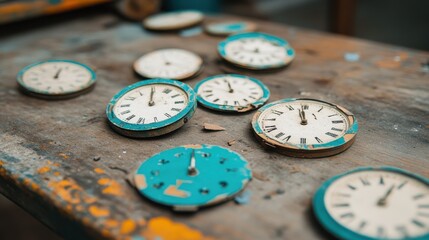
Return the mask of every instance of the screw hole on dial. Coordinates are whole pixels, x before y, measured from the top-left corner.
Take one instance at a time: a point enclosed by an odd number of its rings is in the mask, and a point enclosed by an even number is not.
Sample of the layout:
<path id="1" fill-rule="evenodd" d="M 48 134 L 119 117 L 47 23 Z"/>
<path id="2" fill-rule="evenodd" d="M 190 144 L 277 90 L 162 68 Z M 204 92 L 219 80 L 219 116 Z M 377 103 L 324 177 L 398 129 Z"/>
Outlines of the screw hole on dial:
<path id="1" fill-rule="evenodd" d="M 221 187 L 226 188 L 228 184 L 226 181 L 220 181 L 219 183 Z"/>
<path id="2" fill-rule="evenodd" d="M 184 154 L 182 153 L 177 153 L 173 156 L 178 157 L 180 157 Z"/>
<path id="3" fill-rule="evenodd" d="M 160 159 L 162 160 L 159 160 L 158 164 L 161 165 L 167 164 L 171 161 L 169 161 L 165 159 Z"/>
<path id="4" fill-rule="evenodd" d="M 152 170 L 151 173 L 152 176 L 158 176 L 160 172 L 158 171 L 160 170 Z"/>
<path id="5" fill-rule="evenodd" d="M 227 159 L 225 158 L 221 158 L 219 162 L 220 164 L 224 164 Z"/>
<path id="6" fill-rule="evenodd" d="M 210 153 L 202 153 L 202 155 L 201 153 L 202 157 L 206 158 L 209 157 L 210 157 Z"/>
<path id="7" fill-rule="evenodd" d="M 209 189 L 205 188 L 201 188 L 199 191 L 201 195 L 202 194 L 205 195 L 209 193 Z"/>
<path id="8" fill-rule="evenodd" d="M 153 186 L 154 188 L 159 189 L 163 187 L 164 185 L 164 183 L 162 182 L 158 182 L 160 183 L 153 184 Z"/>

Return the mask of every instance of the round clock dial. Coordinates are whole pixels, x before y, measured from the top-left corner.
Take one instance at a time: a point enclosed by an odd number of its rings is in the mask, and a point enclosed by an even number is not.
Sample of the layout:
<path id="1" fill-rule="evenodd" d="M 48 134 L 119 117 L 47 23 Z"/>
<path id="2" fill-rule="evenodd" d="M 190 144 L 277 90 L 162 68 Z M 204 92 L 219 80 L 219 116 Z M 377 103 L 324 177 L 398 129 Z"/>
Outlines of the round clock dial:
<path id="1" fill-rule="evenodd" d="M 244 112 L 255 109 L 263 105 L 268 100 L 270 92 L 266 86 L 260 81 L 254 78 L 236 74 L 229 74 L 225 75 L 219 75 L 210 77 L 203 80 L 196 85 L 195 90 L 197 93 L 197 99 L 199 103 L 208 108 L 221 111 Z"/>
<path id="2" fill-rule="evenodd" d="M 202 21 L 204 16 L 201 12 L 195 11 L 178 11 L 174 12 L 164 13 L 157 14 L 150 16 L 143 21 L 144 27 L 151 30 L 176 30 L 192 26 L 197 24 Z"/>
<path id="3" fill-rule="evenodd" d="M 353 114 L 340 106 L 317 100 L 311 99 L 285 99 L 269 104 L 260 109 L 254 116 L 252 121 L 252 125 L 257 137 L 262 143 L 279 151 L 287 155 L 299 157 L 322 157 L 336 154 L 348 148 L 353 142 L 358 129 L 358 126 Z"/>
<path id="4" fill-rule="evenodd" d="M 184 125 L 192 116 L 196 107 L 196 96 L 193 90 L 187 85 L 177 81 L 166 79 L 153 79 L 136 83 L 125 88 L 115 95 L 107 106 L 106 112 L 109 122 L 114 130 L 124 135 L 132 137 L 152 137 L 165 134 L 175 130 Z"/>
<path id="5" fill-rule="evenodd" d="M 344 174 L 334 177 L 323 184 L 316 194 L 313 200 L 314 210 L 319 221 L 333 234 L 342 239 L 429 239 L 429 179 L 424 178 L 397 168 L 387 167 L 380 168 L 360 168 Z"/>
<path id="6" fill-rule="evenodd" d="M 57 99 L 73 97 L 90 90 L 94 85 L 96 78 L 95 72 L 87 66 L 81 63 L 69 60 L 49 60 L 35 63 L 26 67 L 20 71 L 17 77 L 18 84 L 22 90 L 31 95 L 42 98 L 46 98 Z"/>
<path id="7" fill-rule="evenodd" d="M 203 206 L 212 205 L 227 200 L 242 190 L 251 179 L 251 171 L 248 166 L 248 162 L 243 157 L 236 153 L 220 146 L 204 145 L 187 145 L 170 149 L 159 153 L 144 161 L 137 170 L 135 174 L 134 181 L 135 185 L 142 195 L 160 204 L 171 206 L 176 210 L 183 211 L 195 210 Z"/>
<path id="8" fill-rule="evenodd" d="M 135 71 L 144 77 L 149 78 L 166 78 L 180 80 L 192 77 L 199 73 L 201 69 L 203 64 L 203 60 L 197 55 L 187 50 L 179 49 L 171 48 L 173 49 L 163 49 L 154 51 L 144 55 L 135 62 L 134 67 Z"/>
<path id="9" fill-rule="evenodd" d="M 250 69 L 259 70 L 269 69 L 283 67 L 289 64 L 293 60 L 295 55 L 294 51 L 288 43 L 284 40 L 275 36 L 270 35 L 263 33 L 252 32 L 248 33 L 242 33 L 233 35 L 227 38 L 218 45 L 218 51 L 221 57 L 227 61 L 238 66 Z"/>
<path id="10" fill-rule="evenodd" d="M 238 33 L 254 31 L 257 29 L 256 24 L 249 22 L 240 21 L 238 22 L 229 22 L 213 23 L 206 25 L 205 29 L 207 33 L 214 35 L 225 36 Z"/>

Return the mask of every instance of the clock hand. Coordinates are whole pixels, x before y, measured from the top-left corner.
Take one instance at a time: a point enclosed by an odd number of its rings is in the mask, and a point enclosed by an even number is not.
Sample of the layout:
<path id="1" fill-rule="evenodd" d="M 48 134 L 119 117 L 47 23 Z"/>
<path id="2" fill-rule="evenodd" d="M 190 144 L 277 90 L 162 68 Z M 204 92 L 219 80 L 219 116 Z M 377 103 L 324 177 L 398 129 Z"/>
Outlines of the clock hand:
<path id="1" fill-rule="evenodd" d="M 308 123 L 306 118 L 305 117 L 305 113 L 302 105 L 301 104 L 301 109 L 297 109 L 299 110 L 299 115 L 301 119 L 301 125 L 307 125 L 307 123 Z"/>
<path id="2" fill-rule="evenodd" d="M 384 206 L 386 205 L 388 196 L 390 196 L 390 194 L 391 194 L 393 190 L 395 185 L 392 185 L 385 194 L 384 196 L 377 201 L 377 205 L 380 206 Z"/>
<path id="3" fill-rule="evenodd" d="M 194 150 L 193 148 L 192 152 L 189 166 L 188 167 L 188 174 L 189 176 L 193 176 L 197 174 L 196 162 Z"/>
<path id="4" fill-rule="evenodd" d="M 56 73 L 54 76 L 54 79 L 58 79 L 59 76 L 62 70 L 62 68 L 60 68 Z"/>
<path id="5" fill-rule="evenodd" d="M 229 81 L 227 79 L 226 81 L 228 85 L 229 91 L 229 93 L 233 93 L 234 91 Z"/>
<path id="6" fill-rule="evenodd" d="M 150 106 L 154 106 L 155 102 L 153 100 L 153 96 L 155 92 L 155 87 L 152 86 L 151 88 L 150 99 L 148 105 Z"/>

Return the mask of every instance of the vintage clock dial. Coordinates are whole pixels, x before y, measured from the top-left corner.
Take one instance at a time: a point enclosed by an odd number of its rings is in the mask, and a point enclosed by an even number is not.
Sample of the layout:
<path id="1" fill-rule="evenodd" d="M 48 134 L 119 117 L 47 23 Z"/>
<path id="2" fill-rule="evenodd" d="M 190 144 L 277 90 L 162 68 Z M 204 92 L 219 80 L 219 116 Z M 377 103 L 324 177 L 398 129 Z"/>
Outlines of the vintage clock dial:
<path id="1" fill-rule="evenodd" d="M 195 25 L 203 21 L 204 16 L 201 12 L 197 11 L 174 11 L 176 12 L 161 13 L 149 16 L 143 22 L 144 27 L 151 30 L 156 30 L 160 31 L 167 30 L 176 30 L 186 28 Z"/>
<path id="2" fill-rule="evenodd" d="M 204 206 L 216 204 L 229 199 L 242 190 L 251 179 L 251 171 L 246 160 L 240 155 L 228 149 L 219 146 L 207 145 L 187 145 L 163 151 L 151 157 L 143 162 L 136 171 L 133 181 L 136 187 L 142 195 L 151 200 L 160 204 L 170 206 L 175 210 L 182 211 L 192 211 Z"/>
<path id="3" fill-rule="evenodd" d="M 197 99 L 199 103 L 206 107 L 214 110 L 236 112 L 244 112 L 259 108 L 261 106 L 268 100 L 270 93 L 267 87 L 260 81 L 254 78 L 236 74 L 227 74 L 225 75 L 218 75 L 209 77 L 201 81 L 196 85 L 195 90 L 197 93 Z"/>
<path id="4" fill-rule="evenodd" d="M 151 79 L 133 84 L 125 88 L 115 95 L 107 106 L 106 113 L 110 124 L 115 131 L 126 136 L 135 137 L 152 137 L 166 134 L 179 128 L 185 124 L 192 116 L 196 107 L 196 95 L 192 89 L 186 84 L 174 80 L 164 79 Z"/>
<path id="5" fill-rule="evenodd" d="M 50 60 L 46 61 L 38 62 L 25 67 L 18 74 L 17 81 L 21 89 L 28 94 L 37 97 L 51 99 L 61 99 L 74 97 L 91 90 L 95 83 L 96 79 L 96 74 L 91 68 L 79 62 L 68 60 Z"/>
<path id="6" fill-rule="evenodd" d="M 429 239 L 429 179 L 417 175 L 398 168 L 388 167 L 374 168 L 366 167 L 357 169 L 334 177 L 325 182 L 316 193 L 313 199 L 313 209 L 318 220 L 327 230 L 340 239 L 370 240 L 375 239 Z"/>
<path id="7" fill-rule="evenodd" d="M 182 49 L 172 48 L 167 49 L 162 49 L 151 52 L 144 55 L 137 60 L 134 64 L 134 68 L 137 73 L 144 77 L 149 78 L 166 78 L 178 80 L 181 80 L 192 77 L 198 74 L 202 68 L 203 62 L 202 58 L 196 54 L 192 52 Z"/>
<path id="8" fill-rule="evenodd" d="M 256 24 L 250 22 L 242 21 L 231 21 L 229 22 L 220 22 L 207 24 L 205 27 L 206 32 L 213 35 L 223 36 L 227 36 L 229 35 L 238 33 L 255 31 L 257 27 Z"/>
<path id="9" fill-rule="evenodd" d="M 228 37 L 218 45 L 218 51 L 220 55 L 224 60 L 240 67 L 256 70 L 263 70 L 283 67 L 289 64 L 295 58 L 295 52 L 287 42 L 281 38 L 263 33 L 253 32 L 247 33 L 240 33 Z"/>
<path id="10" fill-rule="evenodd" d="M 252 120 L 253 129 L 257 138 L 265 145 L 275 149 L 287 155 L 298 157 L 306 157 L 308 158 L 329 156 L 341 152 L 350 147 L 354 140 L 358 129 L 358 125 L 354 115 L 347 110 L 340 106 L 314 99 L 296 99 L 290 98 L 268 104 L 261 108 L 254 116 Z"/>

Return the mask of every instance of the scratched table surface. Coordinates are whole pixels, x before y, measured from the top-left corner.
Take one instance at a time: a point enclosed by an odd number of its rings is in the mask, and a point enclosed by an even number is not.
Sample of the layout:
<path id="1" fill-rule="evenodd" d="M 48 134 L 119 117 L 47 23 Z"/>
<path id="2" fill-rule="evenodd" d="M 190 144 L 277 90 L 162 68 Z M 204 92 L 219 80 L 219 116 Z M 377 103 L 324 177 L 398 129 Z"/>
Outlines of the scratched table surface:
<path id="1" fill-rule="evenodd" d="M 277 72 L 254 73 L 236 70 L 262 80 L 271 90 L 271 101 L 293 97 L 309 97 L 333 102 L 346 107 L 356 115 L 360 125 L 356 141 L 348 151 L 332 157 L 317 159 L 301 159 L 288 157 L 264 149 L 252 135 L 250 123 L 253 112 L 237 115 L 215 113 L 199 106 L 194 116 L 184 127 L 163 137 L 141 140 L 127 138 L 112 132 L 106 121 L 105 108 L 112 96 L 122 88 L 139 80 L 131 67 L 134 61 L 144 53 L 158 48 L 175 47 L 189 49 L 203 56 L 206 65 L 201 75 L 185 82 L 192 86 L 205 77 L 235 70 L 219 62 L 216 47 L 221 38 L 198 33 L 198 29 L 180 33 L 153 33 L 146 31 L 137 23 L 126 22 L 112 14 L 100 13 L 93 16 L 54 23 L 10 34 L 0 39 L 0 186 L 1 192 L 61 235 L 69 239 L 332 239 L 313 218 L 311 204 L 312 196 L 321 183 L 332 176 L 360 166 L 397 166 L 429 177 L 429 68 L 423 64 L 429 60 L 429 54 L 425 52 L 317 32 L 257 20 L 261 31 L 277 35 L 288 40 L 296 51 L 296 59 L 289 67 Z M 227 147 L 243 155 L 250 163 L 254 176 L 247 189 L 251 194 L 248 204 L 238 205 L 231 201 L 190 214 L 178 214 L 143 198 L 126 181 L 127 173 L 132 172 L 143 160 L 160 151 L 180 145 L 197 143 L 213 144 Z M 21 68 L 36 61 L 51 58 L 62 58 L 80 61 L 96 69 L 98 83 L 92 92 L 70 100 L 54 101 L 41 100 L 24 95 L 17 90 L 16 75 Z M 205 122 L 222 125 L 227 130 L 218 132 L 204 132 L 202 127 Z M 361 57 L 356 61 L 344 60 L 344 53 L 357 53 Z M 219 18 L 213 17 L 205 20 L 238 19 L 231 16 Z M 227 146 L 227 141 L 236 140 L 232 146 Z"/>

